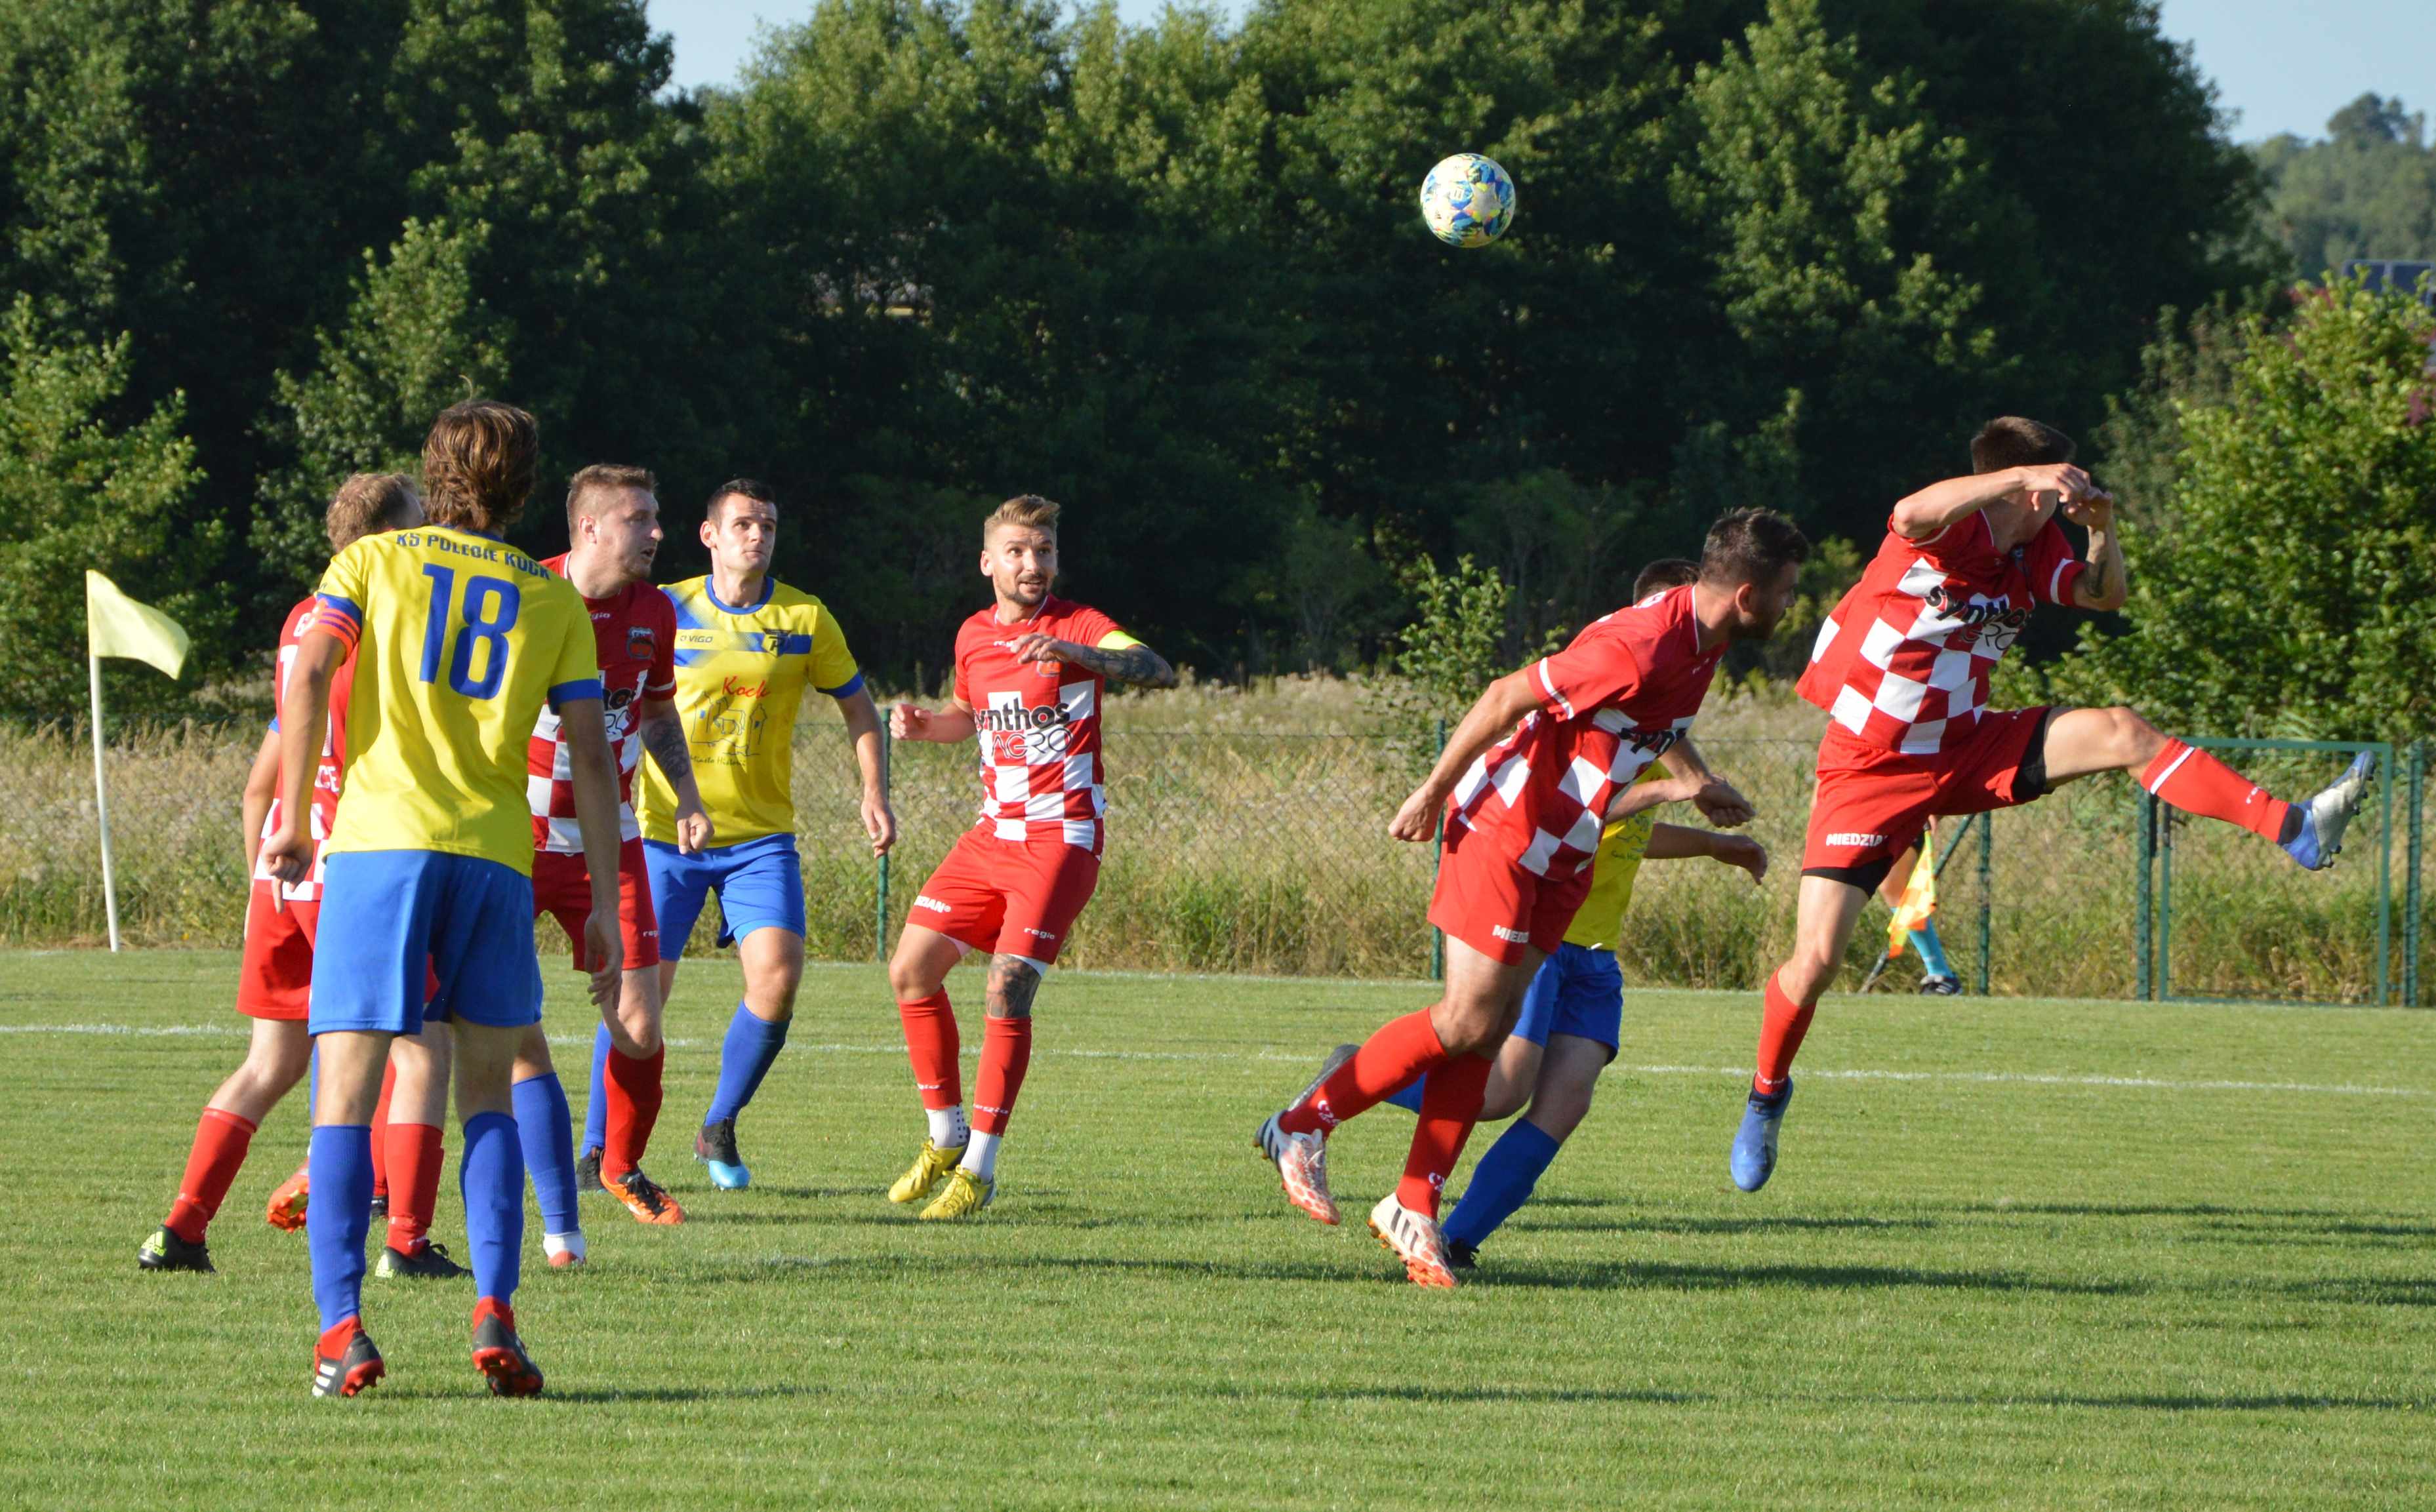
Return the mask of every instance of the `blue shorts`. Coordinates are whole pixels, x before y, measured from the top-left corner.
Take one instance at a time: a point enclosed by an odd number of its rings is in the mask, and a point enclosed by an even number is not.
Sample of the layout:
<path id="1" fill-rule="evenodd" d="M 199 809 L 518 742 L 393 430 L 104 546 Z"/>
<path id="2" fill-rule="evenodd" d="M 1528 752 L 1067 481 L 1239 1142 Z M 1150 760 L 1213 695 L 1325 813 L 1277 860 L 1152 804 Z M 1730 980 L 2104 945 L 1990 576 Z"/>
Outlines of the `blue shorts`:
<path id="1" fill-rule="evenodd" d="M 780 833 L 688 856 L 670 843 L 646 840 L 643 848 L 659 925 L 660 955 L 667 963 L 680 960 L 710 891 L 717 890 L 722 916 L 718 944 L 727 945 L 764 927 L 777 927 L 802 937 L 806 930 L 802 875 L 795 836 Z"/>
<path id="2" fill-rule="evenodd" d="M 518 1028 L 540 1020 L 544 988 L 532 933 L 532 890 L 529 877 L 496 860 L 432 850 L 342 852 L 326 859 L 313 961 L 309 1033 L 368 1031 L 412 1034 L 426 1021 L 453 1018 L 487 1026 Z M 431 976 L 438 982 L 436 995 L 426 1000 Z"/>
<path id="3" fill-rule="evenodd" d="M 1623 986 L 1620 968 L 1612 951 L 1565 943 L 1545 961 L 1529 984 L 1513 1035 L 1544 1047 L 1552 1033 L 1586 1038 L 1607 1046 L 1611 1061 L 1619 1044 Z"/>

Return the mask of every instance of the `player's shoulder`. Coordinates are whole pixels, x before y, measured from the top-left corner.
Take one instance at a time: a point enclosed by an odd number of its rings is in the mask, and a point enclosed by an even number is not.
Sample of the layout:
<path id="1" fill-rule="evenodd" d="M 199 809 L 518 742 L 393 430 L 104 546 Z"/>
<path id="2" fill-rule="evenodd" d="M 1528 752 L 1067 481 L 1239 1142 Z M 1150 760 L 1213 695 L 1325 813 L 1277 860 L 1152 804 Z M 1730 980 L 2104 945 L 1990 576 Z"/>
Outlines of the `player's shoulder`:
<path id="1" fill-rule="evenodd" d="M 1044 600 L 1039 617 L 1045 626 L 1113 628 L 1116 624 L 1115 619 L 1096 607 L 1074 600 L 1053 596 Z"/>
<path id="2" fill-rule="evenodd" d="M 956 638 L 956 652 L 959 656 L 1006 636 L 1006 628 L 996 619 L 995 606 L 991 605 L 977 611 L 966 618 L 959 626 Z"/>
<path id="3" fill-rule="evenodd" d="M 768 598 L 760 608 L 806 627 L 821 622 L 835 623 L 835 617 L 824 600 L 814 593 L 773 578 Z"/>
<path id="4" fill-rule="evenodd" d="M 300 639 L 307 621 L 321 602 L 318 595 L 309 595 L 291 606 L 283 618 L 279 640 L 282 645 L 291 644 Z"/>

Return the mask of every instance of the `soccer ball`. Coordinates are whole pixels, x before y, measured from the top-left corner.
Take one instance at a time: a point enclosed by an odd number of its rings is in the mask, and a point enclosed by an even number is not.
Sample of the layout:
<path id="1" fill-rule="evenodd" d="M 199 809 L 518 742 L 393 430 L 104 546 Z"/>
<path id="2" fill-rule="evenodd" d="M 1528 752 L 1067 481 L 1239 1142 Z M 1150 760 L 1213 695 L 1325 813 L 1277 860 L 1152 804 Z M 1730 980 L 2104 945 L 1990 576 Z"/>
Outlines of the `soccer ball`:
<path id="1" fill-rule="evenodd" d="M 1516 213 L 1516 190 L 1511 177 L 1494 161 L 1475 153 L 1458 153 L 1442 160 L 1425 176 L 1418 200 L 1425 223 L 1435 235 L 1449 245 L 1467 248 L 1484 246 L 1505 234 Z"/>

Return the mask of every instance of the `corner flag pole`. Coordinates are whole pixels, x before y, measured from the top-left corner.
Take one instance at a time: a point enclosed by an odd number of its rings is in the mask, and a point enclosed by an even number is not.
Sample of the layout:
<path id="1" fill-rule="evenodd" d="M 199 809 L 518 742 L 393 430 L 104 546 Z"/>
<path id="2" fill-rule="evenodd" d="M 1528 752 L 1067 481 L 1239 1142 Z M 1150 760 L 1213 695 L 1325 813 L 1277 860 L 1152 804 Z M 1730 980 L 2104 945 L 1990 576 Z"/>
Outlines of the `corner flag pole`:
<path id="1" fill-rule="evenodd" d="M 106 915 L 111 951 L 121 949 L 106 791 L 101 658 L 114 656 L 143 661 L 174 679 L 180 676 L 189 647 L 189 635 L 178 622 L 158 610 L 129 598 L 106 576 L 89 569 L 85 573 L 88 617 L 88 656 L 95 759 L 96 811 L 99 828 Z"/>
<path id="2" fill-rule="evenodd" d="M 121 949 L 114 887 L 114 876 L 106 791 L 101 668 L 99 652 L 89 650 L 88 663 L 92 708 L 92 727 L 97 817 L 99 830 L 101 861 L 110 949 L 114 953 Z"/>

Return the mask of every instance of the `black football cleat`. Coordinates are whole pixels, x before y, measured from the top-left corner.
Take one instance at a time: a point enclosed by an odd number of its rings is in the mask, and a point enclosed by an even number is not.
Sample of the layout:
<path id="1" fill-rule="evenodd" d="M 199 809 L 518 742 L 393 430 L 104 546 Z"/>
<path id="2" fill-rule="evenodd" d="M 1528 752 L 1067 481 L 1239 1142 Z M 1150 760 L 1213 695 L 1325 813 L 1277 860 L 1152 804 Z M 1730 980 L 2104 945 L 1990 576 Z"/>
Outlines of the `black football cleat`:
<path id="1" fill-rule="evenodd" d="M 515 1330 L 512 1308 L 487 1296 L 478 1300 L 474 1311 L 473 1340 L 473 1361 L 496 1397 L 527 1397 L 540 1394 L 544 1384 L 542 1374 L 527 1353 Z"/>
<path id="2" fill-rule="evenodd" d="M 450 1280 L 470 1277 L 470 1270 L 453 1260 L 442 1246 L 426 1241 L 409 1252 L 385 1245 L 374 1265 L 374 1275 L 384 1278 L 414 1278 Z"/>
<path id="3" fill-rule="evenodd" d="M 211 1274 L 216 1272 L 205 1243 L 188 1243 L 165 1225 L 158 1229 L 140 1245 L 137 1258 L 140 1270 L 148 1272 L 185 1271 Z"/>
<path id="4" fill-rule="evenodd" d="M 339 1397 L 352 1398 L 372 1387 L 385 1375 L 385 1364 L 376 1347 L 362 1328 L 359 1318 L 351 1316 L 324 1332 L 317 1345 L 312 1393 L 315 1398 Z"/>

